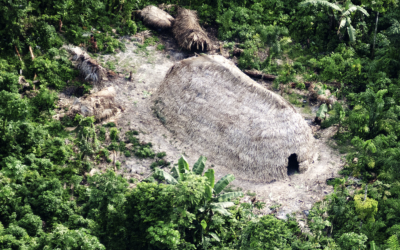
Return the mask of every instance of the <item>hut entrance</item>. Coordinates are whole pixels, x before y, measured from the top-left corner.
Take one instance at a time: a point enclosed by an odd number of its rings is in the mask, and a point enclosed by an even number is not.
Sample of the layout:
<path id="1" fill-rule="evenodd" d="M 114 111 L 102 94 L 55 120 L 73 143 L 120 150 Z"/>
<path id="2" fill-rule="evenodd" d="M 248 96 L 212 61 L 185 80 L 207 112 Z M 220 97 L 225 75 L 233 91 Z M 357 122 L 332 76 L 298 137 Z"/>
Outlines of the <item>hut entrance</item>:
<path id="1" fill-rule="evenodd" d="M 289 161 L 287 169 L 287 173 L 289 176 L 295 174 L 295 173 L 299 173 L 299 164 L 297 160 L 297 156 L 296 154 L 292 154 L 288 159 Z"/>

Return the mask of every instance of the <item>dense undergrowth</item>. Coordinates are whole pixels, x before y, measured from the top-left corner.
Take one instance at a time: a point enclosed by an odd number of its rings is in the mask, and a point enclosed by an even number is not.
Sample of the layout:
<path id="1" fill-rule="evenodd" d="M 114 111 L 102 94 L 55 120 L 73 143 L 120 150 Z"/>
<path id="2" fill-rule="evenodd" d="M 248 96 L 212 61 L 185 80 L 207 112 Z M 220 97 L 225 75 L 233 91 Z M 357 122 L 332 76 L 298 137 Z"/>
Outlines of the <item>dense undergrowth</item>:
<path id="1" fill-rule="evenodd" d="M 6 1 L 0 2 L 0 243 L 0 249 L 343 249 L 400 249 L 400 182 L 399 120 L 400 110 L 399 68 L 400 52 L 400 11 L 394 0 L 341 2 L 336 4 L 313 0 L 301 7 L 298 1 L 256 0 L 250 1 L 236 0 L 131 1 Z M 117 36 L 131 35 L 145 28 L 132 12 L 147 5 L 161 3 L 176 4 L 197 10 L 203 25 L 218 26 L 218 35 L 228 48 L 240 47 L 244 51 L 238 59 L 240 68 L 247 69 L 253 68 L 278 75 L 275 87 L 294 82 L 300 89 L 310 82 L 327 89 L 340 100 L 337 104 L 324 106 L 322 127 L 337 126 L 336 143 L 349 149 L 346 166 L 342 171 L 344 178 L 331 181 L 336 190 L 322 202 L 315 205 L 308 215 L 309 233 L 302 233 L 294 219 L 290 217 L 284 222 L 272 216 L 255 216 L 254 211 L 264 206 L 261 202 L 239 204 L 240 192 L 228 192 L 225 188 L 234 177 L 227 176 L 217 183 L 211 170 L 203 174 L 205 159 L 201 158 L 191 169 L 182 157 L 170 176 L 159 168 L 171 167 L 163 158 L 166 153 L 153 151 L 150 143 L 139 143 L 136 130 L 122 136 L 115 126 L 95 126 L 94 118 L 78 116 L 74 119 L 61 122 L 52 119 L 58 92 L 68 86 L 88 84 L 76 81 L 78 73 L 72 68 L 65 51 L 59 48 L 65 43 L 86 46 L 91 53 L 111 53 L 124 48 Z M 122 164 L 109 158 L 111 151 L 121 151 L 128 157 L 154 158 L 155 175 L 129 189 L 129 182 L 113 171 Z M 105 174 L 84 175 L 96 164 L 104 161 L 113 166 Z M 87 44 L 91 34 L 97 39 L 97 50 Z M 30 86 L 19 85 L 19 75 L 23 75 Z M 67 132 L 64 126 L 77 126 L 73 132 Z"/>

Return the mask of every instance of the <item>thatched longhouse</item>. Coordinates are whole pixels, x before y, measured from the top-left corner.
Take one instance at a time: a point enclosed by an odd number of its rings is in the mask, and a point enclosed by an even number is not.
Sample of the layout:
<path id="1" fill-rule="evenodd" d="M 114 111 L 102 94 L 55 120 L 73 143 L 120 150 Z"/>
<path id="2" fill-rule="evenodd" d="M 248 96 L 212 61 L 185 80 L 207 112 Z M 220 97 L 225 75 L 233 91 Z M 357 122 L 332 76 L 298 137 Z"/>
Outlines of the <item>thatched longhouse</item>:
<path id="1" fill-rule="evenodd" d="M 212 45 L 211 41 L 208 37 L 207 33 L 202 29 L 198 21 L 197 12 L 193 10 L 183 9 L 185 8 L 178 8 L 178 14 L 175 20 L 173 27 L 173 31 L 175 39 L 177 40 L 180 46 L 188 50 L 202 50 L 200 51 L 210 50 Z"/>
<path id="2" fill-rule="evenodd" d="M 163 29 L 171 28 L 174 21 L 174 18 L 166 12 L 160 9 L 155 6 L 150 5 L 139 11 L 139 14 L 143 20 L 144 24 L 151 27 Z"/>
<path id="3" fill-rule="evenodd" d="M 190 58 L 176 63 L 168 72 L 164 80 L 152 98 L 155 112 L 169 130 L 175 134 L 177 138 L 185 142 L 200 145 L 202 153 L 218 164 L 230 168 L 235 175 L 240 178 L 269 182 L 286 177 L 291 170 L 288 168 L 289 160 L 298 161 L 298 171 L 304 172 L 313 158 L 312 146 L 314 138 L 309 127 L 301 115 L 297 113 L 293 106 L 280 96 L 262 87 L 238 69 L 233 63 L 221 56 L 204 56 Z"/>

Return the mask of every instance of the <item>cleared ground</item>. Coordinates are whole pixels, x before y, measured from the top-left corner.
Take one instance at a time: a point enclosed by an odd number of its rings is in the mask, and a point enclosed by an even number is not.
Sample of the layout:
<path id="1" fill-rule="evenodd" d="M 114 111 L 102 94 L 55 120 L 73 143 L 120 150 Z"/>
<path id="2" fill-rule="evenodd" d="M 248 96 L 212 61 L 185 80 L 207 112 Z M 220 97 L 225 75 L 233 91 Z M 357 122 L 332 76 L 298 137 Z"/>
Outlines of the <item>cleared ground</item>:
<path id="1" fill-rule="evenodd" d="M 194 55 L 180 50 L 168 34 L 160 35 L 160 43 L 164 45 L 166 49 L 158 50 L 157 45 L 140 48 L 141 41 L 137 37 L 125 38 L 126 50 L 112 55 L 103 55 L 96 58 L 101 64 L 115 66 L 114 72 L 119 73 L 119 78 L 115 80 L 106 82 L 106 86 L 114 86 L 117 92 L 117 101 L 126 109 L 122 113 L 108 121 L 115 121 L 121 129 L 121 135 L 130 130 L 140 131 L 139 137 L 141 141 L 151 142 L 156 152 L 166 151 L 166 160 L 176 163 L 183 154 L 192 166 L 202 152 L 202 148 L 190 141 L 178 141 L 171 132 L 167 130 L 154 115 L 151 109 L 150 95 L 154 92 L 162 81 L 168 70 L 175 62 Z M 304 215 L 303 211 L 311 208 L 314 203 L 321 200 L 327 194 L 332 192 L 332 187 L 325 184 L 327 179 L 338 176 L 338 172 L 344 164 L 339 153 L 331 148 L 328 144 L 336 129 L 333 127 L 319 132 L 320 138 L 316 140 L 314 162 L 305 173 L 292 175 L 283 180 L 270 183 L 256 183 L 243 176 L 235 174 L 236 179 L 229 188 L 240 189 L 248 195 L 242 199 L 249 202 L 255 195 L 257 199 L 266 203 L 266 208 L 259 212 L 264 214 L 274 212 L 280 218 L 284 218 L 286 214 L 295 212 L 300 216 Z M 134 177 L 140 180 L 145 178 L 151 174 L 150 165 L 153 160 L 143 160 L 132 157 L 127 158 L 121 154 L 115 154 L 113 160 L 119 160 L 123 164 L 118 172 L 127 177 Z M 205 155 L 208 157 L 207 166 L 215 168 L 217 179 L 233 171 L 227 166 L 214 165 L 213 160 L 219 155 Z M 315 108 L 306 107 L 297 109 L 312 126 L 310 120 L 315 112 Z M 281 205 L 275 212 L 269 209 L 276 205 Z M 128 80 L 129 71 L 133 72 L 132 81 Z M 269 88 L 270 83 L 262 81 L 262 85 Z M 221 54 L 219 49 L 208 53 L 215 54 Z M 216 48 L 220 48 L 219 44 L 214 39 Z M 223 55 L 227 56 L 227 51 L 222 51 Z M 100 167 L 97 171 L 104 169 L 105 165 Z"/>

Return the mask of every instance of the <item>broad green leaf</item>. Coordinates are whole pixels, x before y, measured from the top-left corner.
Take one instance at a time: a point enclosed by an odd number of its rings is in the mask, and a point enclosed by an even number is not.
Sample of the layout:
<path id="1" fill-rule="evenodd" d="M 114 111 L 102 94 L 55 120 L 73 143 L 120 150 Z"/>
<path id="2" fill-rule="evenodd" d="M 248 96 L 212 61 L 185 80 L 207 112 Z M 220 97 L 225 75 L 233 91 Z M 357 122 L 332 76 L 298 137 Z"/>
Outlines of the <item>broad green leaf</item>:
<path id="1" fill-rule="evenodd" d="M 184 157 L 183 155 L 178 161 L 179 170 L 180 174 L 181 172 L 182 174 L 190 171 L 188 162 L 187 161 Z"/>
<path id="2" fill-rule="evenodd" d="M 361 12 L 368 17 L 369 15 L 369 14 L 365 9 L 360 6 L 356 6 L 357 10 Z"/>
<path id="3" fill-rule="evenodd" d="M 327 111 L 328 113 L 328 108 L 326 104 L 324 102 L 319 108 L 316 114 L 316 116 L 322 119 L 325 118 Z"/>
<path id="4" fill-rule="evenodd" d="M 340 7 L 337 5 L 333 3 L 331 3 L 325 0 L 307 0 L 305 1 L 300 3 L 299 5 L 301 6 L 314 5 L 320 5 L 329 7 L 336 10 L 340 12 L 342 11 Z"/>
<path id="5" fill-rule="evenodd" d="M 158 168 L 155 169 L 154 177 L 158 178 L 159 179 L 163 179 L 167 181 L 168 183 L 173 184 L 177 184 L 178 182 L 172 175 L 166 172 L 165 171 Z"/>
<path id="6" fill-rule="evenodd" d="M 213 208 L 227 208 L 231 207 L 235 205 L 233 202 L 218 202 L 214 203 L 210 203 L 210 206 Z"/>
<path id="7" fill-rule="evenodd" d="M 210 200 L 212 198 L 213 188 L 212 188 L 208 185 L 206 185 L 205 189 L 205 193 L 208 200 Z"/>
<path id="8" fill-rule="evenodd" d="M 347 28 L 349 36 L 349 38 L 351 42 L 355 42 L 356 39 L 355 34 L 355 30 L 352 25 L 349 25 Z M 349 18 L 346 19 L 350 20 Z"/>
<path id="9" fill-rule="evenodd" d="M 198 210 L 200 213 L 201 211 L 201 213 L 205 211 L 206 207 L 202 206 L 204 207 L 200 207 Z"/>
<path id="10" fill-rule="evenodd" d="M 214 233 L 213 232 L 209 232 L 209 235 L 213 237 L 217 242 L 220 242 L 220 240 L 218 236 Z"/>
<path id="11" fill-rule="evenodd" d="M 374 144 L 371 140 L 367 140 L 365 143 L 364 149 L 367 151 L 368 151 L 372 153 L 376 153 L 376 146 Z"/>
<path id="12" fill-rule="evenodd" d="M 344 12 L 343 12 L 342 16 L 346 17 L 353 12 L 357 10 L 357 7 L 354 5 L 349 8 Z"/>
<path id="13" fill-rule="evenodd" d="M 344 27 L 346 23 L 346 19 L 344 18 L 342 18 L 340 22 L 339 28 L 338 29 L 338 33 L 340 33 L 340 29 Z"/>
<path id="14" fill-rule="evenodd" d="M 205 167 L 205 163 L 207 159 L 206 157 L 202 156 L 200 156 L 200 157 L 196 163 L 194 164 L 193 168 L 193 172 L 198 175 L 202 175 L 203 172 Z"/>
<path id="15" fill-rule="evenodd" d="M 182 179 L 182 173 L 180 173 L 180 172 L 177 167 L 178 166 L 174 166 L 171 171 L 173 177 L 176 179 L 181 181 Z"/>
<path id="16" fill-rule="evenodd" d="M 224 216 L 231 216 L 231 212 L 230 214 L 226 209 L 222 208 L 219 208 L 215 207 L 217 208 L 212 208 L 212 210 L 214 213 L 218 213 Z"/>
<path id="17" fill-rule="evenodd" d="M 236 178 L 231 174 L 228 174 L 222 178 L 215 184 L 214 191 L 218 194 L 231 182 Z"/>
<path id="18" fill-rule="evenodd" d="M 223 194 L 218 197 L 218 201 L 222 202 L 223 201 L 228 201 L 230 199 L 234 199 L 234 198 L 243 196 L 243 193 L 241 192 L 231 192 Z"/>
<path id="19" fill-rule="evenodd" d="M 205 220 L 202 220 L 201 223 L 202 228 L 205 230 L 206 230 L 207 226 L 207 224 Z"/>
<path id="20" fill-rule="evenodd" d="M 208 169 L 205 173 L 204 175 L 207 177 L 209 184 L 212 187 L 210 188 L 214 188 L 215 177 L 214 174 L 214 169 Z"/>

